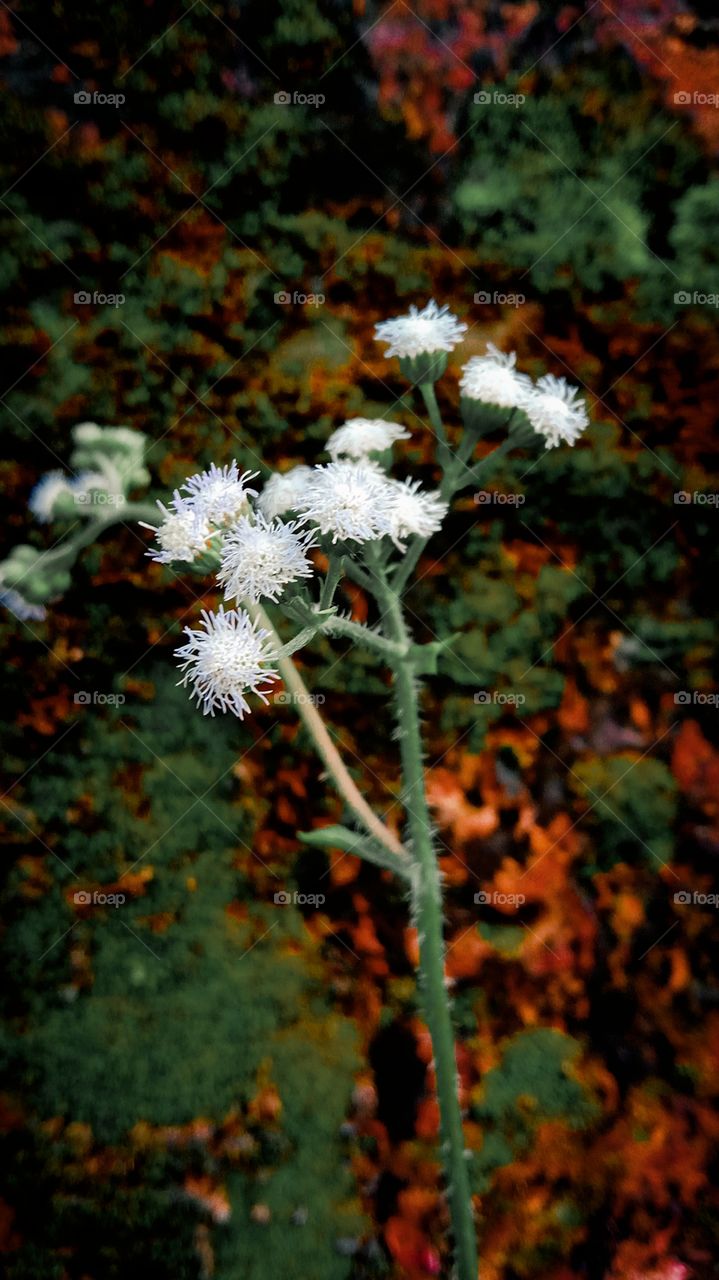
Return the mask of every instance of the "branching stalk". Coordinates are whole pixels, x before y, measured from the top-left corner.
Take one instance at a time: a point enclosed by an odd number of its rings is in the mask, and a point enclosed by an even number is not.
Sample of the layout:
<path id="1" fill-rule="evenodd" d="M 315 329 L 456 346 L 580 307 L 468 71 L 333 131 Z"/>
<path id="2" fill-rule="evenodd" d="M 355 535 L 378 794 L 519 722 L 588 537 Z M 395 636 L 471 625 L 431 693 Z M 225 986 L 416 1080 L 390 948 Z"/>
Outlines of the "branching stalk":
<path id="1" fill-rule="evenodd" d="M 294 705 L 337 791 L 361 826 L 399 860 L 404 869 L 411 861 L 408 851 L 391 831 L 378 817 L 361 794 L 345 765 L 330 735 L 294 662 L 288 657 L 280 657 L 277 661 L 277 666 L 287 689 L 293 696 Z M 282 649 L 282 643 L 268 615 L 260 605 L 245 602 L 244 606 L 250 614 L 269 634 L 278 650 Z"/>

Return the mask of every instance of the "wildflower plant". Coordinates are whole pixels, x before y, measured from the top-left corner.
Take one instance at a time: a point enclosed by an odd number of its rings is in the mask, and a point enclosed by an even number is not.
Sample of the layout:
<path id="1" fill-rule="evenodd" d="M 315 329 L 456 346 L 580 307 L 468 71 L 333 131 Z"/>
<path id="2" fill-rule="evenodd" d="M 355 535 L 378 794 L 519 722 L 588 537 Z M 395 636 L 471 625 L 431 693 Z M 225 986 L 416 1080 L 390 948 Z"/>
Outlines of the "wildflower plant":
<path id="1" fill-rule="evenodd" d="M 19 546 L 0 567 L 5 602 L 22 617 L 36 619 L 47 601 L 64 589 L 73 557 L 110 522 L 138 520 L 154 535 L 148 555 L 161 564 L 213 578 L 223 602 L 201 614 L 199 626 L 189 627 L 175 653 L 183 684 L 205 715 L 230 714 L 242 719 L 282 680 L 345 807 L 347 822 L 300 835 L 305 843 L 344 850 L 396 874 L 405 885 L 419 942 L 419 981 L 424 1013 L 431 1036 L 456 1278 L 478 1280 L 476 1234 L 457 1085 L 457 1069 L 451 1010 L 445 977 L 442 888 L 425 785 L 420 720 L 424 678 L 434 673 L 445 642 L 415 643 L 402 601 L 423 549 L 440 528 L 457 492 L 480 486 L 498 456 L 512 450 L 573 445 L 588 425 L 586 409 L 575 388 L 549 374 L 536 383 L 516 369 L 516 357 L 489 346 L 485 355 L 469 359 L 460 379 L 461 432 L 448 433 L 439 412 L 434 385 L 446 368 L 447 356 L 461 341 L 467 327 L 436 302 L 377 325 L 376 336 L 423 399 L 436 445 L 438 487 L 429 491 L 417 480 L 392 477 L 392 450 L 411 434 L 394 421 L 358 418 L 339 426 L 326 443 L 330 461 L 271 474 L 259 490 L 257 473 L 241 472 L 236 462 L 189 477 L 157 510 L 127 499 L 129 489 L 147 483 L 141 435 L 122 428 L 76 427 L 72 463 L 88 469 L 68 478 L 55 471 L 40 482 L 31 499 L 31 511 L 41 521 L 60 520 L 86 506 L 89 524 L 46 553 Z M 375 813 L 346 768 L 314 700 L 310 698 L 292 656 L 321 636 L 342 638 L 364 648 L 390 670 L 403 779 L 402 800 L 407 821 L 401 838 Z M 341 610 L 342 581 L 361 587 L 377 607 L 375 625 L 360 624 Z M 476 445 L 499 427 L 504 435 L 494 451 L 477 461 Z M 96 494 L 87 504 L 78 495 Z"/>

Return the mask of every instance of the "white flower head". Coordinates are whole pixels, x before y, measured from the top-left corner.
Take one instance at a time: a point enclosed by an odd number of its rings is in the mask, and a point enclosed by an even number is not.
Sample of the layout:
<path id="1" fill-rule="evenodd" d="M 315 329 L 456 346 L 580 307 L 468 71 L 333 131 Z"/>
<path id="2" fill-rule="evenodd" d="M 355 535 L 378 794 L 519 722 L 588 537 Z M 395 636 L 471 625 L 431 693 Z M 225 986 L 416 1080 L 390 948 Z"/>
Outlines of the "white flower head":
<path id="1" fill-rule="evenodd" d="M 483 356 L 472 357 L 464 367 L 460 385 L 461 393 L 465 398 L 509 409 L 521 407 L 531 387 L 531 379 L 516 370 L 516 353 L 502 353 L 493 343 L 487 343 L 487 353 Z"/>
<path id="2" fill-rule="evenodd" d="M 371 463 L 361 462 L 336 461 L 313 469 L 299 508 L 301 514 L 318 527 L 320 533 L 332 535 L 332 541 L 345 540 L 364 542 L 380 538 L 389 531 L 392 505 L 391 488 L 383 472 Z"/>
<path id="3" fill-rule="evenodd" d="M 171 505 L 168 509 L 159 499 L 157 503 L 162 519 L 156 527 L 141 521 L 142 526 L 153 531 L 157 537 L 158 548 L 147 553 L 155 562 L 166 564 L 175 561 L 191 562 L 207 550 L 213 531 L 208 521 L 199 515 L 176 490 Z"/>
<path id="4" fill-rule="evenodd" d="M 551 448 L 563 443 L 572 446 L 588 425 L 588 416 L 585 402 L 579 398 L 579 391 L 564 379 L 549 374 L 540 378 L 535 387 L 528 392 L 522 403 L 522 407 L 535 431 L 545 437 L 546 447 Z"/>
<path id="5" fill-rule="evenodd" d="M 257 497 L 257 491 L 248 487 L 250 481 L 260 473 L 247 471 L 240 475 L 237 462 L 233 462 L 221 468 L 213 463 L 207 471 L 191 476 L 181 487 L 187 495 L 185 502 L 194 510 L 198 517 L 206 519 L 213 525 L 221 527 L 233 522 L 249 509 L 249 497 Z"/>
<path id="6" fill-rule="evenodd" d="M 395 481 L 390 479 L 392 502 L 390 517 L 390 536 L 400 551 L 404 551 L 403 539 L 413 534 L 423 537 L 427 537 L 439 530 L 448 510 L 448 503 L 442 500 L 437 492 L 422 491 L 418 480 Z"/>
<path id="7" fill-rule="evenodd" d="M 298 510 L 299 501 L 305 491 L 307 482 L 313 473 L 309 466 L 299 465 L 284 473 L 274 472 L 268 479 L 256 504 L 259 511 L 269 519 L 287 512 Z"/>
<path id="8" fill-rule="evenodd" d="M 308 549 L 316 544 L 313 530 L 298 529 L 299 521 L 284 523 L 279 519 L 269 520 L 259 512 L 254 523 L 248 516 L 242 516 L 223 541 L 218 579 L 225 588 L 225 600 L 246 598 L 254 603 L 264 598 L 276 601 L 289 583 L 313 575 L 313 566 L 307 555 Z"/>
<path id="9" fill-rule="evenodd" d="M 432 299 L 421 312 L 412 304 L 407 315 L 393 318 L 377 324 L 375 328 L 375 340 L 389 344 L 385 353 L 386 357 L 414 358 L 421 355 L 452 351 L 462 339 L 468 327 L 449 311 L 447 305 L 440 307 Z"/>
<path id="10" fill-rule="evenodd" d="M 241 719 L 251 710 L 245 694 L 253 691 L 267 704 L 265 689 L 279 674 L 272 664 L 276 657 L 269 640 L 269 633 L 252 620 L 246 612 L 234 610 L 225 612 L 222 605 L 217 613 L 202 611 L 201 618 L 204 630 L 183 629 L 189 641 L 174 652 L 180 663 L 180 669 L 185 672 L 180 684 L 193 686 L 191 697 L 195 697 L 205 713 L 214 716 L 215 710 L 232 712 Z"/>
<path id="11" fill-rule="evenodd" d="M 45 474 L 34 487 L 28 501 L 28 507 L 33 516 L 41 523 L 48 523 L 56 516 L 55 508 L 59 499 L 66 498 L 74 502 L 75 493 L 72 482 L 61 470 L 54 470 Z"/>
<path id="12" fill-rule="evenodd" d="M 327 449 L 334 461 L 343 455 L 359 460 L 375 453 L 380 453 L 392 447 L 397 440 L 410 438 L 410 433 L 399 424 L 379 419 L 354 418 L 347 421 L 330 436 L 327 443 Z"/>
<path id="13" fill-rule="evenodd" d="M 43 605 L 30 602 L 15 588 L 3 586 L 0 580 L 0 604 L 5 607 L 21 621 L 44 621 L 47 616 L 47 610 Z"/>

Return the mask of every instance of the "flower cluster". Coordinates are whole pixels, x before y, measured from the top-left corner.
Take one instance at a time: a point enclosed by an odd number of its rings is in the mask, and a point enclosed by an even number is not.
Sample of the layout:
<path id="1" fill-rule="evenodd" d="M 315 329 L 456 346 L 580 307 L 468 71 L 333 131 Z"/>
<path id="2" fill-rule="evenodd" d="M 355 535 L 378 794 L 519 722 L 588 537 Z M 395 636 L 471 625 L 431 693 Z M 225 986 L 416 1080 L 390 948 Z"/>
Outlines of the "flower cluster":
<path id="1" fill-rule="evenodd" d="M 241 472 L 236 461 L 191 476 L 176 489 L 167 503 L 158 500 L 156 523 L 140 522 L 156 536 L 148 555 L 159 564 L 184 566 L 197 573 L 213 573 L 229 607 L 202 614 L 202 629 L 185 628 L 187 642 L 176 651 L 183 677 L 207 715 L 219 710 L 246 715 L 249 691 L 263 698 L 285 655 L 273 632 L 264 627 L 263 602 L 275 604 L 304 628 L 286 650 L 290 653 L 332 620 L 334 592 L 343 567 L 360 579 L 413 546 L 407 572 L 428 539 L 441 528 L 451 497 L 474 472 L 466 463 L 485 418 L 492 430 L 503 412 L 515 446 L 537 434 L 549 449 L 563 442 L 573 445 L 587 425 L 587 411 L 575 388 L 549 374 L 536 382 L 516 369 L 516 354 L 504 354 L 490 343 L 485 354 L 471 358 L 463 369 L 460 384 L 462 414 L 469 431 L 459 468 L 446 442 L 442 492 L 427 490 L 415 479 L 396 480 L 389 472 L 393 447 L 411 435 L 399 422 L 375 418 L 353 418 L 338 426 L 326 443 L 330 461 L 270 475 L 260 494 L 251 484 L 259 473 Z M 91 516 L 94 508 L 112 503 L 122 509 L 132 488 L 150 480 L 144 464 L 145 437 L 125 427 L 103 427 L 89 421 L 74 427 L 73 476 L 55 470 L 42 478 L 30 497 L 30 510 L 41 523 L 77 514 Z M 399 361 L 403 373 L 421 388 L 431 416 L 438 408 L 429 387 L 446 365 L 446 357 L 463 338 L 468 326 L 433 300 L 423 308 L 378 324 L 375 335 Z M 0 599 L 21 618 L 42 618 L 45 602 L 67 586 L 71 552 L 18 547 L 0 566 Z M 326 572 L 320 593 L 312 594 L 318 551 Z M 106 523 L 106 511 L 99 511 L 100 525 Z"/>
<path id="2" fill-rule="evenodd" d="M 226 601 L 236 607 L 202 614 L 202 630 L 186 629 L 187 643 L 176 651 L 184 672 L 183 683 L 193 685 L 194 694 L 207 715 L 221 709 L 243 716 L 248 708 L 246 693 L 259 692 L 276 676 L 268 635 L 248 611 L 264 601 L 286 605 L 316 571 L 309 553 L 319 546 L 326 555 L 356 554 L 369 542 L 383 540 L 404 552 L 409 537 L 427 538 L 439 528 L 449 506 L 438 494 L 423 490 L 417 480 L 398 482 L 383 469 L 376 455 L 385 456 L 396 441 L 410 436 L 400 424 L 379 420 L 353 419 L 336 430 L 327 443 L 332 461 L 312 467 L 302 465 L 269 477 L 260 495 L 248 485 L 255 475 L 240 472 L 236 462 L 189 477 L 174 493 L 169 505 L 158 502 L 160 517 L 156 525 L 144 525 L 155 533 L 156 545 L 148 554 L 160 564 L 187 563 L 200 570 L 213 569 Z"/>
<path id="3" fill-rule="evenodd" d="M 209 470 L 189 478 L 181 487 L 185 492 L 176 489 L 169 507 L 158 500 L 157 504 L 161 517 L 160 523 L 154 526 L 144 522 L 139 522 L 156 534 L 158 546 L 147 554 L 158 563 L 187 562 L 191 563 L 218 544 L 223 530 L 230 528 L 249 508 L 249 500 L 257 496 L 257 491 L 249 487 L 249 483 L 258 473 L 246 472 L 240 474 L 237 462 L 220 469 L 213 463 Z"/>
<path id="4" fill-rule="evenodd" d="M 516 369 L 516 353 L 503 353 L 489 342 L 485 355 L 471 358 L 463 368 L 460 383 L 463 417 L 468 426 L 477 424 L 478 407 L 484 405 L 523 413 L 533 431 L 543 438 L 547 449 L 563 444 L 573 445 L 588 425 L 586 406 L 579 396 L 579 392 L 564 379 L 549 375 L 541 377 L 535 385 L 529 377 Z M 397 356 L 411 380 L 434 382 L 445 367 L 435 359 L 437 354 L 451 352 L 463 338 L 467 326 L 433 300 L 420 312 L 412 305 L 407 315 L 382 322 L 375 327 L 376 339 L 387 344 L 386 357 Z"/>

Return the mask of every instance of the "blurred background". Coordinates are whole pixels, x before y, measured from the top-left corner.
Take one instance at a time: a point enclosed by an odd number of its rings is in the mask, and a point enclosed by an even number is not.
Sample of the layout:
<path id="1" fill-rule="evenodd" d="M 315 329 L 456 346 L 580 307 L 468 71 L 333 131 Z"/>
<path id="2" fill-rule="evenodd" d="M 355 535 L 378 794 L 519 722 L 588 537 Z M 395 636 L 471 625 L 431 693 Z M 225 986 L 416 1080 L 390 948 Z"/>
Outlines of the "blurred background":
<path id="1" fill-rule="evenodd" d="M 719 767 L 714 629 L 717 572 L 715 422 L 719 384 L 717 202 L 719 23 L 713 3 L 624 0 L 578 4 L 447 0 L 245 3 L 11 1 L 0 8 L 2 127 L 4 545 L 49 546 L 66 532 L 33 525 L 26 499 L 40 475 L 67 462 L 75 423 L 126 424 L 147 433 L 155 496 L 212 462 L 271 468 L 324 459 L 323 440 L 345 417 L 390 415 L 414 428 L 401 462 L 431 485 L 434 459 L 395 367 L 372 340 L 373 324 L 433 296 L 466 319 L 470 332 L 438 389 L 446 420 L 456 424 L 458 364 L 493 340 L 531 373 L 563 375 L 585 391 L 594 423 L 581 445 L 497 466 L 484 504 L 460 498 L 406 599 L 417 638 L 459 636 L 426 693 L 427 766 L 447 893 L 447 947 L 485 1280 L 699 1280 L 719 1274 L 716 1168 L 719 992 L 713 970 Z M 414 940 L 401 888 L 354 858 L 303 847 L 295 834 L 342 816 L 291 708 L 275 701 L 245 721 L 204 719 L 175 685 L 177 636 L 217 599 L 205 585 L 150 564 L 141 530 L 119 526 L 83 554 L 69 590 L 39 623 L 1 615 L 6 777 L 2 795 L 5 1000 L 1 1246 L 10 1280 L 120 1280 L 139 1271 L 160 1280 L 415 1280 L 449 1273 L 428 1040 L 416 1006 Z M 384 674 L 368 657 L 323 643 L 302 655 L 302 668 L 369 799 L 399 830 L 398 769 Z M 364 620 L 368 605 L 358 589 L 343 602 Z"/>

